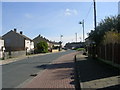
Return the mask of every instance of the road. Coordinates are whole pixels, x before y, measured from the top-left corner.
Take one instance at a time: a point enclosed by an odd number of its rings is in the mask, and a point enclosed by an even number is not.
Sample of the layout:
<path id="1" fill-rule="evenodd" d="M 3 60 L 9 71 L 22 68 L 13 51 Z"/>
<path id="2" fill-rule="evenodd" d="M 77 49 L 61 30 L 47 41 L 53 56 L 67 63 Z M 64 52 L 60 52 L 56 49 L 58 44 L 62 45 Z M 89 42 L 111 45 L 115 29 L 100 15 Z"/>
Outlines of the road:
<path id="1" fill-rule="evenodd" d="M 54 53 L 41 56 L 38 56 L 32 57 L 18 61 L 8 64 L 2 66 L 2 88 L 12 88 L 19 87 L 19 86 L 23 84 L 21 83 L 27 82 L 27 81 L 32 79 L 34 77 L 30 75 L 33 74 L 43 71 L 43 69 L 38 68 L 38 66 L 46 64 L 50 64 L 53 60 L 55 60 L 60 57 L 66 54 L 68 54 L 76 51 L 71 50 L 68 50 L 64 52 L 62 52 Z"/>

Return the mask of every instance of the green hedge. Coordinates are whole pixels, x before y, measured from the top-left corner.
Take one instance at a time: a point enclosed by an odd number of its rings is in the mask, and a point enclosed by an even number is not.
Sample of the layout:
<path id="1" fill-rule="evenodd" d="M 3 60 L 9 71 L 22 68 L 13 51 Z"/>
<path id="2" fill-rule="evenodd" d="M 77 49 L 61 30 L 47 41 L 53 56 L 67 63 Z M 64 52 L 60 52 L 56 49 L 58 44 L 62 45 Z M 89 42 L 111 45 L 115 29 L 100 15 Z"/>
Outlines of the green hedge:
<path id="1" fill-rule="evenodd" d="M 36 52 L 39 53 L 47 53 L 48 51 L 48 46 L 47 42 L 41 41 L 38 43 L 37 42 L 37 47 Z"/>

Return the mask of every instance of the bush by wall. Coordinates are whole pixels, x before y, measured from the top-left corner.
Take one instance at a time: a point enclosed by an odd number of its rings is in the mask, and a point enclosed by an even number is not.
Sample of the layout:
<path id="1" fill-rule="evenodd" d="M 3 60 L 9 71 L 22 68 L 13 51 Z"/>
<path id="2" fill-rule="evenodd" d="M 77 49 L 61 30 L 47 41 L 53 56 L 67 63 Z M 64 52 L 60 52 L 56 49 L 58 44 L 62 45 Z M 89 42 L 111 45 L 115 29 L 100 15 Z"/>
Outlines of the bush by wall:
<path id="1" fill-rule="evenodd" d="M 47 53 L 48 51 L 48 44 L 45 42 L 43 41 L 39 41 L 41 42 L 37 43 L 37 47 L 35 51 L 37 53 Z"/>

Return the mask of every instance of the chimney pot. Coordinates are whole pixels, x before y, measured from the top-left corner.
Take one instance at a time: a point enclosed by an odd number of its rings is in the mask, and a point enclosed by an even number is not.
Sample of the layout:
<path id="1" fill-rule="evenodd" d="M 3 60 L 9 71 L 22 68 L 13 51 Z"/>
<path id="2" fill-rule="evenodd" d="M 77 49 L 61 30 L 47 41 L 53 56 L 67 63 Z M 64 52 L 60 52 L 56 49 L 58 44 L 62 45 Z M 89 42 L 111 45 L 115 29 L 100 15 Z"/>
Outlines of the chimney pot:
<path id="1" fill-rule="evenodd" d="M 15 33 L 17 30 L 15 27 L 14 29 Z"/>
<path id="2" fill-rule="evenodd" d="M 21 32 L 20 30 L 20 34 L 23 34 L 22 30 Z"/>
<path id="3" fill-rule="evenodd" d="M 39 37 L 41 37 L 41 34 L 39 34 Z"/>

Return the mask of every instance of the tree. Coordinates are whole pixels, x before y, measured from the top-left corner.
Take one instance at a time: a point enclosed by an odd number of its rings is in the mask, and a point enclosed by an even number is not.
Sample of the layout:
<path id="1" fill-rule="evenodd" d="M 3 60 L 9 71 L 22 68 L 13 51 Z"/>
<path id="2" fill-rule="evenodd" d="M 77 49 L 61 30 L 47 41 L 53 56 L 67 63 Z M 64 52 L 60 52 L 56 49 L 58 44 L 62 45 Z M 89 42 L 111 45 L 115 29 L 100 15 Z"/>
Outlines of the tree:
<path id="1" fill-rule="evenodd" d="M 42 41 L 41 40 L 38 44 L 37 42 L 37 53 L 47 53 L 48 51 L 48 44 L 46 42 Z"/>
<path id="2" fill-rule="evenodd" d="M 120 32 L 120 16 L 115 17 L 117 16 L 112 16 L 110 17 L 106 17 L 105 19 L 101 20 L 101 21 L 96 28 L 97 29 L 93 31 L 93 29 L 88 35 L 90 40 L 94 41 L 96 44 L 97 45 L 101 44 L 104 39 L 104 34 L 105 36 L 106 32 L 111 31 L 116 32 Z"/>

